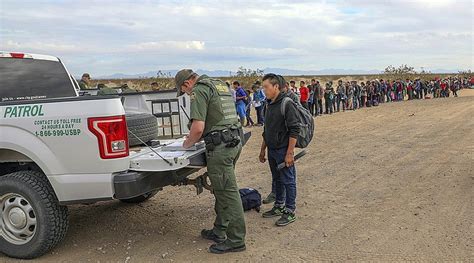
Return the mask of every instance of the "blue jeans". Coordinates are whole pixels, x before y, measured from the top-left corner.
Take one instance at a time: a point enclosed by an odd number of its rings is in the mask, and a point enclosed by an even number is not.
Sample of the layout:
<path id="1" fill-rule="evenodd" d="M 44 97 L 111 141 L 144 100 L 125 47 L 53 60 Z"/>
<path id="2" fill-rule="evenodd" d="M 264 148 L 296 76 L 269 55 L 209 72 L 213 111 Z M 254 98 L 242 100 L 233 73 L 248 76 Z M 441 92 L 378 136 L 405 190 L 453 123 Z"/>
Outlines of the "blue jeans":
<path id="1" fill-rule="evenodd" d="M 338 113 L 340 110 L 340 106 L 342 103 L 342 108 L 344 112 L 346 109 L 346 101 L 342 96 L 344 95 L 337 95 L 336 98 L 337 109 Z"/>
<path id="2" fill-rule="evenodd" d="M 241 101 L 236 102 L 236 110 L 239 117 L 241 121 L 244 121 L 246 118 L 246 107 L 245 102 L 241 100 Z"/>
<path id="3" fill-rule="evenodd" d="M 280 207 L 286 207 L 287 210 L 294 212 L 296 208 L 296 196 L 297 192 L 296 187 L 296 170 L 294 165 L 291 167 L 286 167 L 280 170 L 277 169 L 278 164 L 284 162 L 287 150 L 287 147 L 277 149 L 268 149 L 268 159 L 272 176 L 272 187 L 274 184 L 276 197 L 275 206 Z"/>

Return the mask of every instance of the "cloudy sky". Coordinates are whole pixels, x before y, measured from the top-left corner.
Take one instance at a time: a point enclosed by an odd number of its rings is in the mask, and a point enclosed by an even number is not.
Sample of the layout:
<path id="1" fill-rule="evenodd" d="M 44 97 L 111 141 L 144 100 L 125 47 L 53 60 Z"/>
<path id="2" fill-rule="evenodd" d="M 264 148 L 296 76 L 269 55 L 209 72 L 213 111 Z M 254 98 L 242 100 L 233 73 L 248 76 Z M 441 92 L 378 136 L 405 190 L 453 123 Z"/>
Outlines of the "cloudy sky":
<path id="1" fill-rule="evenodd" d="M 126 0 L 102 1 L 80 0 L 71 1 L 49 0 L 0 0 L 0 50 L 51 54 L 62 58 L 72 73 L 79 74 L 86 71 L 98 76 L 119 73 L 135 74 L 144 72 L 186 67 L 213 70 L 234 70 L 241 66 L 248 68 L 281 68 L 305 70 L 316 70 L 332 68 L 365 70 L 382 69 L 389 65 L 409 64 L 418 69 L 473 69 L 473 5 L 471 0 L 388 0 L 264 1 L 255 0 L 249 1 L 156 1 Z"/>

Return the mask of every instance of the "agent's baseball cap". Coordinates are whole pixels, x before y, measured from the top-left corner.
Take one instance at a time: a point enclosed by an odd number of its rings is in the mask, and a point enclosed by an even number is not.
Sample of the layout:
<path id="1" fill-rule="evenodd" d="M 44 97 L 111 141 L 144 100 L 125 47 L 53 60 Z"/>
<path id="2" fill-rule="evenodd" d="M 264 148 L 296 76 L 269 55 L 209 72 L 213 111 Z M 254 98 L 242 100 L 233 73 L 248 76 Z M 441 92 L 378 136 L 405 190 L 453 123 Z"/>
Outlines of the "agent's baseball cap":
<path id="1" fill-rule="evenodd" d="M 181 91 L 181 87 L 184 83 L 185 81 L 189 79 L 193 76 L 197 74 L 190 69 L 183 69 L 179 71 L 178 71 L 175 77 L 175 81 L 177 92 L 177 96 L 180 96 L 184 94 L 185 93 Z"/>

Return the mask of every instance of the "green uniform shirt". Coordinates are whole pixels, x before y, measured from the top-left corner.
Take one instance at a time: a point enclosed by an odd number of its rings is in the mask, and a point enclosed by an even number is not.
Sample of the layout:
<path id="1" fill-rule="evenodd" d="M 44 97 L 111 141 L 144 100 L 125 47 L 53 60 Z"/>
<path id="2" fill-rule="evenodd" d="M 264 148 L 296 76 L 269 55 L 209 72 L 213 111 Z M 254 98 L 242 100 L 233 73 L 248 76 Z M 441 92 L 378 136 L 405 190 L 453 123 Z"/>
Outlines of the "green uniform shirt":
<path id="1" fill-rule="evenodd" d="M 212 131 L 221 130 L 232 127 L 240 128 L 240 123 L 237 116 L 234 102 L 231 94 L 227 86 L 222 80 L 212 79 L 205 75 L 199 77 L 193 89 L 193 91 L 190 97 L 191 101 L 190 107 L 191 111 L 190 116 L 191 120 L 205 121 L 205 126 L 203 136 Z"/>
<path id="2" fill-rule="evenodd" d="M 89 89 L 89 88 L 86 82 L 81 79 L 78 83 L 81 90 Z"/>

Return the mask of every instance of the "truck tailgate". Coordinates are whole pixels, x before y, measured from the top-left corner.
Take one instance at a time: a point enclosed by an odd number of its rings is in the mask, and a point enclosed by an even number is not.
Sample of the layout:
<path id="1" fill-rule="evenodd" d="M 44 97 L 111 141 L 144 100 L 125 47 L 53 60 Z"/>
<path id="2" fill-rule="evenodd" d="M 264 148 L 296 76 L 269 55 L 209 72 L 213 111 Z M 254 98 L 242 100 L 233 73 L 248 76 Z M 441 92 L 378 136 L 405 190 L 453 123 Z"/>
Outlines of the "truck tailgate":
<path id="1" fill-rule="evenodd" d="M 205 146 L 194 150 L 176 150 L 176 151 L 167 149 L 170 144 L 177 144 L 181 145 L 184 139 L 175 139 L 173 140 L 164 140 L 160 141 L 161 146 L 153 147 L 143 147 L 135 150 L 131 148 L 130 155 L 130 166 L 129 170 L 133 171 L 150 172 L 174 171 L 184 168 L 196 168 L 198 169 L 206 167 Z M 251 132 L 244 132 L 243 146 L 251 136 Z"/>
<path id="2" fill-rule="evenodd" d="M 206 166 L 205 157 L 205 148 L 203 147 L 193 150 L 168 150 L 166 146 L 172 143 L 182 143 L 183 139 L 176 140 L 160 141 L 161 145 L 157 147 L 143 147 L 137 150 L 131 150 L 130 155 L 130 166 L 129 170 L 136 171 L 152 172 L 153 171 L 169 171 L 178 170 L 186 167 L 189 168 L 203 168 Z"/>

